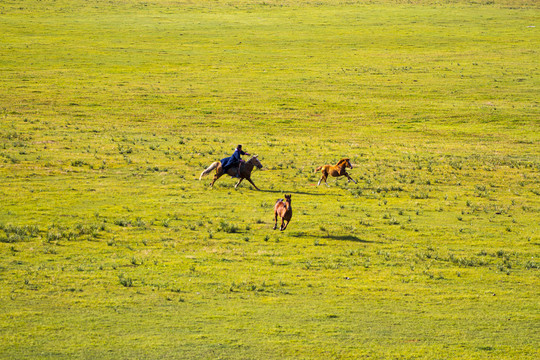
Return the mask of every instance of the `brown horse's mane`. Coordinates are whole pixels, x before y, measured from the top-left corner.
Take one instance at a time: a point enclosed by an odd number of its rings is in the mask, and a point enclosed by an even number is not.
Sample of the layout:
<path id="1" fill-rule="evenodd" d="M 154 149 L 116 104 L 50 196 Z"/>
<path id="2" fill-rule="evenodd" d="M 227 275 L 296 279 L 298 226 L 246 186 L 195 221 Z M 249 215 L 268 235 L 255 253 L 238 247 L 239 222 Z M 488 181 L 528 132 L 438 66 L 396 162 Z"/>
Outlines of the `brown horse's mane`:
<path id="1" fill-rule="evenodd" d="M 348 162 L 349 160 L 349 158 L 344 158 L 339 161 L 338 162 L 336 165 L 337 166 L 339 166 L 343 164 L 344 163 Z"/>

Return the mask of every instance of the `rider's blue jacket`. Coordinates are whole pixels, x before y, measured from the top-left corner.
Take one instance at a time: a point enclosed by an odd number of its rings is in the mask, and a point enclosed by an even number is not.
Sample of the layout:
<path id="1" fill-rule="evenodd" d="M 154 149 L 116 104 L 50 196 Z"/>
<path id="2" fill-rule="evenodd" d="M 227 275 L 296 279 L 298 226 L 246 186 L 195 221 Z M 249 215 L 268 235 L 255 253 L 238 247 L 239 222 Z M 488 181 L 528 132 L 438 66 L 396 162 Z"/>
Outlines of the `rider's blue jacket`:
<path id="1" fill-rule="evenodd" d="M 223 169 L 227 169 L 236 165 L 240 162 L 241 158 L 241 155 L 245 155 L 246 154 L 244 151 L 237 148 L 232 155 L 232 156 L 222 159 L 221 162 Z"/>

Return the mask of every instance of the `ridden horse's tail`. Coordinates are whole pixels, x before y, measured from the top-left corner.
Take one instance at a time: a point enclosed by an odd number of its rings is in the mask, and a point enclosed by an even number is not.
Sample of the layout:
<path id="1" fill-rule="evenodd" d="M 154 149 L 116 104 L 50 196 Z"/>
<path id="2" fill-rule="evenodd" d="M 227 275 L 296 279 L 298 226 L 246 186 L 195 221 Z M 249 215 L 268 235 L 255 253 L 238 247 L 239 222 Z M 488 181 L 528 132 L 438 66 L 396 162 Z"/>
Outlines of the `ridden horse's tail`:
<path id="1" fill-rule="evenodd" d="M 208 174 L 213 170 L 217 168 L 220 164 L 220 162 L 219 161 L 215 161 L 217 162 L 212 163 L 209 167 L 200 174 L 199 180 L 201 180 L 203 176 L 207 175 Z"/>
<path id="2" fill-rule="evenodd" d="M 324 166 L 325 165 L 321 166 L 320 166 L 316 168 L 314 172 L 317 172 L 321 170 Z"/>

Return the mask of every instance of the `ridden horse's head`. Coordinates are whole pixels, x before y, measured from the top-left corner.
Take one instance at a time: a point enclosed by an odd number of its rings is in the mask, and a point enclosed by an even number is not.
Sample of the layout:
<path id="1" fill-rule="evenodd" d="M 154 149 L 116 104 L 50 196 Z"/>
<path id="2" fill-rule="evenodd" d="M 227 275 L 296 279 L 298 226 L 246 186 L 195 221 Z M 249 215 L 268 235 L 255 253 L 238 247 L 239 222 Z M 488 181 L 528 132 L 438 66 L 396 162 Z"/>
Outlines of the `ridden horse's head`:
<path id="1" fill-rule="evenodd" d="M 259 160 L 258 159 L 258 155 L 255 155 L 250 159 L 247 161 L 251 163 L 259 169 L 261 169 L 263 166 Z"/>

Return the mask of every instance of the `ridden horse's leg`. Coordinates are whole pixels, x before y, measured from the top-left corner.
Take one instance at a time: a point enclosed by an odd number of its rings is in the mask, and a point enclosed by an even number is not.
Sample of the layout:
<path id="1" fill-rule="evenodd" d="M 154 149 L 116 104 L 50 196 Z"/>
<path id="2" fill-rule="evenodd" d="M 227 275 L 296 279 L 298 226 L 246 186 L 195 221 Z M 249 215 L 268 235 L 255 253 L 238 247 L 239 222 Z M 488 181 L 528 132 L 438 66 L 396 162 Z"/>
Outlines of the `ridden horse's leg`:
<path id="1" fill-rule="evenodd" d="M 217 179 L 219 179 L 223 174 L 224 173 L 218 174 L 217 172 L 214 176 L 213 180 L 210 185 L 210 187 L 214 187 L 213 186 Z"/>
<path id="2" fill-rule="evenodd" d="M 210 185 L 210 187 L 213 187 L 214 183 L 222 176 L 225 174 L 221 165 L 218 165 L 217 169 L 216 167 L 216 172 L 212 181 Z"/>
<path id="3" fill-rule="evenodd" d="M 236 183 L 235 188 L 236 189 L 241 182 L 242 182 L 244 178 L 240 178 L 240 180 Z"/>
<path id="4" fill-rule="evenodd" d="M 249 176 L 248 178 L 246 178 L 255 188 L 256 190 L 260 190 L 253 182 Z"/>

